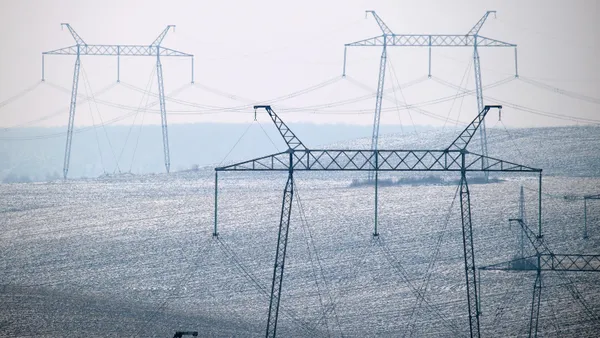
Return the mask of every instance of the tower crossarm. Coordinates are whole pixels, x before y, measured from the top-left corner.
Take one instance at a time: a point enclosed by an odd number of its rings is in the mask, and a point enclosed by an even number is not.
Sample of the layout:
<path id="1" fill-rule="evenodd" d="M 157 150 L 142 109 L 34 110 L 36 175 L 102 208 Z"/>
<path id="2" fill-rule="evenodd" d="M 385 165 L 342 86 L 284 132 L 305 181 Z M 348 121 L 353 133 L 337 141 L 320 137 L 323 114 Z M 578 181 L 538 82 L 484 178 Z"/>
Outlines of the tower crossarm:
<path id="1" fill-rule="evenodd" d="M 600 272 L 600 255 L 563 254 L 540 254 L 539 267 L 541 271 L 557 271 L 580 272 Z M 517 271 L 538 271 L 537 255 L 521 258 L 486 266 L 479 268 L 482 270 Z"/>
<path id="2" fill-rule="evenodd" d="M 161 56 L 193 57 L 193 55 L 172 49 L 163 47 L 160 44 L 170 29 L 176 27 L 172 25 L 167 26 L 160 35 L 156 38 L 152 44 L 148 45 L 141 45 L 119 44 L 112 45 L 102 44 L 87 44 L 75 31 L 67 22 L 60 25 L 68 28 L 76 43 L 75 45 L 65 47 L 41 53 L 44 55 L 88 55 L 111 56 L 157 56 L 157 52 Z"/>
<path id="3" fill-rule="evenodd" d="M 158 47 L 149 45 L 79 45 L 79 55 L 115 56 L 157 56 L 157 52 L 162 56 L 194 57 L 193 55 L 179 51 L 163 47 L 162 46 Z M 54 50 L 45 52 L 44 55 L 78 55 L 77 45 L 74 45 Z"/>
<path id="4" fill-rule="evenodd" d="M 494 10 L 490 11 L 487 11 L 482 17 L 470 30 L 467 35 L 478 35 L 478 33 L 482 26 L 483 26 L 489 15 L 493 13 L 495 15 L 496 15 L 496 11 Z"/>
<path id="5" fill-rule="evenodd" d="M 465 149 L 481 124 L 490 109 L 495 108 L 501 110 L 503 106 L 497 105 L 486 105 L 483 109 L 474 119 L 459 135 L 452 143 L 447 149 L 450 150 L 458 150 Z"/>
<path id="6" fill-rule="evenodd" d="M 265 109 L 271 118 L 285 142 L 290 150 L 306 150 L 306 148 L 300 140 L 283 121 L 279 117 L 269 105 L 254 105 L 255 112 L 258 109 Z"/>
<path id="7" fill-rule="evenodd" d="M 289 171 L 291 162 L 293 170 L 308 171 L 439 171 L 459 172 L 463 171 L 462 156 L 463 152 L 454 150 L 364 150 L 342 149 L 338 150 L 332 149 L 295 149 L 290 163 L 287 151 L 241 162 L 222 167 L 215 168 L 216 171 Z M 470 172 L 540 172 L 542 170 L 494 158 L 482 156 L 478 154 L 465 152 L 464 170 Z M 484 158 L 487 159 L 488 166 L 484 166 Z"/>
<path id="8" fill-rule="evenodd" d="M 387 46 L 422 47 L 473 47 L 475 44 L 475 35 L 420 35 L 416 34 L 402 35 L 391 34 L 373 37 L 345 44 L 346 47 L 355 46 L 384 46 L 384 40 Z M 476 43 L 478 47 L 515 47 L 518 45 L 482 36 L 477 36 Z"/>

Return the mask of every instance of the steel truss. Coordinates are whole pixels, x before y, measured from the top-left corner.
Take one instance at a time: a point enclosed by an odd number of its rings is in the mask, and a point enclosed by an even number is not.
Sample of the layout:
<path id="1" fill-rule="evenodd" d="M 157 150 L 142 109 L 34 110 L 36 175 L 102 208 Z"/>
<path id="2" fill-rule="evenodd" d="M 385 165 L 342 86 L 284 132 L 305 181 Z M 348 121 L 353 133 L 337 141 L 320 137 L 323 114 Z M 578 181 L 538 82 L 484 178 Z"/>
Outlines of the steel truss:
<path id="1" fill-rule="evenodd" d="M 446 34 L 442 35 L 428 34 L 395 34 L 375 12 L 371 10 L 365 12 L 372 15 L 382 31 L 382 35 L 345 44 L 344 51 L 343 77 L 346 73 L 347 47 L 382 47 L 382 52 L 379 70 L 371 148 L 377 150 L 379 127 L 384 86 L 387 52 L 387 47 L 429 47 L 428 77 L 431 77 L 431 47 L 472 47 L 474 64 L 477 105 L 477 111 L 481 112 L 484 108 L 479 54 L 478 47 L 509 47 L 515 49 L 515 76 L 518 77 L 517 58 L 517 45 L 479 35 L 479 31 L 482 27 L 491 13 L 495 15 L 496 11 L 487 11 L 483 16 L 470 30 L 467 34 Z M 485 124 L 480 127 L 481 145 L 481 155 L 488 156 Z M 373 174 L 370 170 L 368 174 L 368 180 L 372 182 Z M 489 172 L 484 172 L 487 180 Z M 484 156 L 483 161 L 487 160 Z"/>
<path id="2" fill-rule="evenodd" d="M 281 134 L 288 147 L 287 151 L 221 167 L 215 168 L 215 219 L 213 236 L 218 236 L 217 227 L 217 199 L 218 173 L 225 171 L 288 171 L 288 179 L 284 192 L 273 276 L 266 337 L 274 337 L 276 333 L 277 319 L 281 294 L 291 206 L 293 195 L 293 171 L 374 171 L 376 175 L 380 171 L 436 171 L 461 172 L 461 208 L 468 310 L 471 337 L 480 337 L 476 267 L 472 233 L 470 199 L 466 172 L 512 172 L 539 173 L 540 183 L 542 170 L 502 160 L 471 153 L 466 149 L 470 140 L 491 108 L 501 109 L 501 106 L 486 106 L 477 116 L 461 133 L 448 148 L 440 150 L 340 150 L 323 149 L 319 150 L 308 149 L 273 111 L 270 106 L 254 106 L 266 110 Z M 489 164 L 485 164 L 484 159 L 489 159 Z"/>
<path id="3" fill-rule="evenodd" d="M 165 166 L 167 173 L 170 171 L 170 154 L 169 150 L 167 121 L 165 100 L 161 57 L 187 57 L 191 58 L 191 83 L 194 83 L 194 69 L 193 67 L 194 59 L 193 55 L 161 46 L 162 41 L 170 29 L 176 27 L 173 25 L 168 25 L 150 45 L 91 45 L 86 43 L 68 23 L 62 23 L 61 26 L 67 27 L 77 44 L 42 53 L 42 81 L 45 81 L 45 55 L 72 55 L 76 56 L 69 114 L 68 126 L 63 168 L 63 176 L 65 180 L 68 174 L 73 133 L 80 64 L 80 57 L 84 55 L 91 56 L 117 56 L 117 82 L 120 82 L 120 56 L 147 56 L 156 57 L 157 79 L 158 83 L 163 145 Z"/>
<path id="4" fill-rule="evenodd" d="M 479 268 L 483 270 L 520 271 L 536 271 L 536 277 L 533 290 L 529 327 L 529 337 L 537 337 L 542 285 L 542 271 L 573 272 L 600 272 L 600 255 L 564 254 L 556 254 L 552 252 L 544 242 L 541 232 L 537 235 L 530 229 L 522 218 L 516 219 L 509 219 L 509 222 L 516 222 L 520 225 L 521 229 L 526 235 L 536 254 L 528 257 L 522 257 L 509 261 L 486 266 Z"/>

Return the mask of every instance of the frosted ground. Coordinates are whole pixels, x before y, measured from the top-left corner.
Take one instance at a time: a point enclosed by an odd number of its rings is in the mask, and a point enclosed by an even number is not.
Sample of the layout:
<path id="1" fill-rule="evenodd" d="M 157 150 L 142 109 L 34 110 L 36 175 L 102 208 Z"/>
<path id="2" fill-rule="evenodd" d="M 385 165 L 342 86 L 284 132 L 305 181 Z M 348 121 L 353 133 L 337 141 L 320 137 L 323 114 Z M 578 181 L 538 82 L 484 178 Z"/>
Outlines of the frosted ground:
<path id="1" fill-rule="evenodd" d="M 264 336 L 277 231 L 285 173 L 222 173 L 219 182 L 219 239 L 212 238 L 214 173 L 210 168 L 194 172 L 60 182 L 0 185 L 0 267 L 0 336 L 118 336 L 171 337 L 175 330 L 198 330 L 205 336 Z M 296 173 L 296 202 L 293 209 L 278 331 L 281 337 L 320 336 L 460 337 L 469 335 L 459 205 L 453 202 L 457 185 L 381 187 L 380 192 L 380 239 L 373 240 L 373 187 L 348 188 L 351 180 L 359 174 Z M 544 198 L 543 223 L 546 242 L 555 253 L 600 253 L 600 203 L 589 203 L 589 239 L 583 240 L 583 201 L 566 200 L 560 196 L 600 193 L 600 128 L 551 128 L 507 133 L 490 131 L 490 155 L 544 169 Z M 528 220 L 533 224 L 537 218 L 537 176 L 514 174 L 497 184 L 470 185 L 477 266 L 483 266 L 509 260 L 518 252 L 517 229 L 508 225 L 507 218 L 516 217 L 519 188 L 524 185 Z M 593 337 L 600 331 L 600 273 L 566 273 L 544 272 L 539 331 L 542 336 Z M 486 337 L 526 336 L 535 272 L 481 272 L 481 332 Z M 420 138 L 390 136 L 382 139 L 383 148 L 423 148 Z M 331 145 L 337 147 L 364 147 L 368 139 Z M 448 132 L 440 132 L 440 144 L 447 144 Z"/>

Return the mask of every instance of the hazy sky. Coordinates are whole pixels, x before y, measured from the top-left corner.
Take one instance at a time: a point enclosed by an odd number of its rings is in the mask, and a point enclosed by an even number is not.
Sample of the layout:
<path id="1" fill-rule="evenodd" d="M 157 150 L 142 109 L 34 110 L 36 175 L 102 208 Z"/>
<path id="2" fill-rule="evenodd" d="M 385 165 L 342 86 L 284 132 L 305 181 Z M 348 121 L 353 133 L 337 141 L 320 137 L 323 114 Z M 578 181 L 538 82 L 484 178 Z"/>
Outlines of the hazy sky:
<path id="1" fill-rule="evenodd" d="M 502 123 L 509 127 L 542 126 L 584 123 L 539 115 L 543 112 L 599 120 L 598 103 L 577 99 L 534 86 L 523 80 L 532 80 L 600 99 L 600 5 L 597 1 L 214 1 L 0 1 L 0 103 L 41 81 L 41 52 L 75 44 L 67 29 L 61 31 L 60 22 L 68 22 L 88 44 L 150 44 L 169 23 L 178 27 L 164 39 L 163 46 L 194 54 L 196 86 L 190 85 L 190 63 L 188 59 L 163 58 L 166 93 L 184 102 L 167 101 L 170 123 L 205 122 L 250 122 L 254 117 L 251 109 L 221 109 L 244 106 L 288 94 L 339 77 L 327 86 L 303 95 L 273 103 L 274 110 L 281 112 L 287 122 L 372 124 L 375 101 L 372 90 L 376 87 L 381 47 L 348 49 L 347 78 L 341 78 L 344 44 L 382 34 L 372 17 L 365 18 L 365 10 L 374 9 L 396 34 L 465 34 L 487 10 L 497 10 L 497 18 L 490 17 L 480 32 L 483 36 L 518 44 L 520 79 L 484 91 L 485 103 L 496 104 L 500 100 L 536 111 L 537 115 L 508 107 L 503 110 Z M 433 79 L 427 79 L 427 48 L 390 47 L 386 89 L 395 89 L 395 99 L 413 104 L 456 95 L 458 90 L 441 85 L 436 79 L 473 89 L 472 48 L 433 48 Z M 46 61 L 46 81 L 26 95 L 0 106 L 0 126 L 66 126 L 74 60 L 73 56 L 47 56 Z M 134 87 L 156 92 L 155 58 L 147 57 L 123 57 L 121 61 L 121 82 L 102 94 L 95 94 L 96 102 L 86 102 L 79 97 L 75 126 L 96 124 L 130 114 L 129 110 L 155 100 L 135 91 Z M 446 116 L 451 124 L 471 120 L 477 111 L 474 97 L 458 95 L 456 99 L 420 107 L 439 117 L 434 118 L 386 99 L 381 123 L 443 125 Z M 83 56 L 79 95 L 89 96 L 116 82 L 116 58 Z M 514 53 L 512 49 L 488 48 L 480 51 L 484 85 L 514 76 Z M 145 114 L 135 116 L 135 124 L 160 124 L 157 105 Z M 400 92 L 398 86 L 415 80 L 423 80 Z M 362 97 L 346 105 L 330 103 Z M 134 116 L 116 123 L 134 124 Z M 497 123 L 497 117 L 491 117 L 488 125 Z M 220 96 L 209 89 L 221 91 Z"/>

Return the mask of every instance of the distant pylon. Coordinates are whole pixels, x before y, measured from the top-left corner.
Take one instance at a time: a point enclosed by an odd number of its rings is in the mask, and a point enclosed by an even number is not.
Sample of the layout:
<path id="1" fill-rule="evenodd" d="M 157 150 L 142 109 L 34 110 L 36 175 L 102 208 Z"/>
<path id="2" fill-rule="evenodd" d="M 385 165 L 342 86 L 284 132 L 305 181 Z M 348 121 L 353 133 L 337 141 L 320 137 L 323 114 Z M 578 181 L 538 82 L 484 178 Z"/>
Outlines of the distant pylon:
<path id="1" fill-rule="evenodd" d="M 120 82 L 120 56 L 152 56 L 156 57 L 156 65 L 161 115 L 164 157 L 166 172 L 169 173 L 170 169 L 170 154 L 169 149 L 167 121 L 163 79 L 161 57 L 191 57 L 191 83 L 194 83 L 194 70 L 193 65 L 194 59 L 193 55 L 160 46 L 162 41 L 170 29 L 176 27 L 173 25 L 168 25 L 154 41 L 149 45 L 91 45 L 86 43 L 67 22 L 60 25 L 65 27 L 69 30 L 75 41 L 75 45 L 62 48 L 42 53 L 42 81 L 45 81 L 44 67 L 45 55 L 72 55 L 76 56 L 73 79 L 67 134 L 63 167 L 63 176 L 66 180 L 69 169 L 77 96 L 81 55 L 108 56 L 117 56 L 117 82 Z"/>

